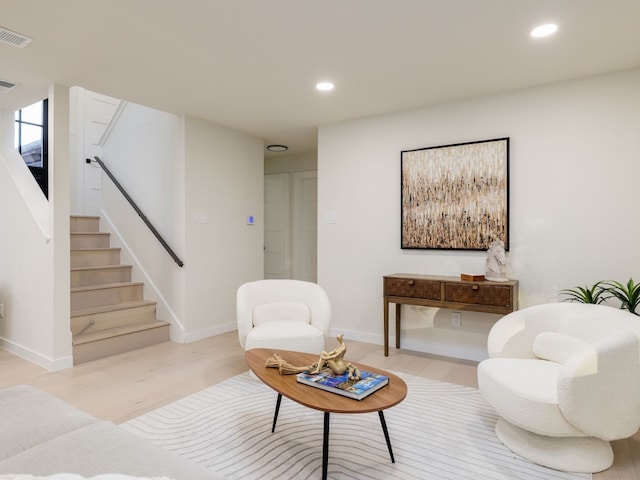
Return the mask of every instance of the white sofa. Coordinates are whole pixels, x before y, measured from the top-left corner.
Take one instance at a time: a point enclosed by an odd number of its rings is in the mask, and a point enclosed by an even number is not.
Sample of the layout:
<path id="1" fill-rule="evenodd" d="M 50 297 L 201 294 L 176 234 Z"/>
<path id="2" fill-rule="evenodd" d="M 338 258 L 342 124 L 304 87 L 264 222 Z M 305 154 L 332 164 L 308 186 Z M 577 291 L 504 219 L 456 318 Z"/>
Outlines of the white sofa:
<path id="1" fill-rule="evenodd" d="M 195 463 L 190 462 L 127 431 L 110 422 L 99 420 L 71 406 L 51 395 L 37 388 L 29 386 L 18 386 L 0 391 L 0 477 L 10 474 L 34 475 L 39 477 L 65 473 L 80 475 L 84 477 L 119 474 L 138 477 L 159 477 L 174 480 L 203 480 L 222 479 L 222 476 L 210 473 Z"/>
<path id="2" fill-rule="evenodd" d="M 478 365 L 478 383 L 481 394 L 496 410 L 500 416 L 496 429 L 497 437 L 511 450 L 535 463 L 559 470 L 591 473 L 604 470 L 612 466 L 613 456 L 610 441 L 629 437 L 636 433 L 640 425 L 640 318 L 626 311 L 607 306 L 572 303 L 558 303 L 534 306 L 511 313 L 495 323 L 488 337 L 489 358 Z"/>

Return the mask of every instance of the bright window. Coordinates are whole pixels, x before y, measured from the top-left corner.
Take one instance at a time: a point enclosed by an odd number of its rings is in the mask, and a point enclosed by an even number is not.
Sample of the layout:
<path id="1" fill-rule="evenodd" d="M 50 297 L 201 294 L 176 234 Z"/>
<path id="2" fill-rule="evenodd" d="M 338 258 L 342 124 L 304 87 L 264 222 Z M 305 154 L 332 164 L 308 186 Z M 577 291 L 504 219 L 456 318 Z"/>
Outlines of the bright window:
<path id="1" fill-rule="evenodd" d="M 46 131 L 45 133 L 47 100 L 43 100 L 15 112 L 15 120 L 16 124 L 15 133 L 14 146 L 19 152 L 28 166 L 33 167 L 45 168 L 46 155 L 42 152 L 46 152 Z"/>

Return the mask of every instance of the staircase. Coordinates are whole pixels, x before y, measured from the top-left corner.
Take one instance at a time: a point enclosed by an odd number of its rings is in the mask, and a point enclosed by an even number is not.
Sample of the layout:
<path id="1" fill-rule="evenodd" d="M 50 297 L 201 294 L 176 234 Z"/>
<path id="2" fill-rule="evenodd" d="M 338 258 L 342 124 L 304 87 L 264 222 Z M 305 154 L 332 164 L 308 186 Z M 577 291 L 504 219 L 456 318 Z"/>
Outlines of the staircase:
<path id="1" fill-rule="evenodd" d="M 71 328 L 73 339 L 73 361 L 74 365 L 147 346 L 169 340 L 169 323 L 156 319 L 156 302 L 143 299 L 143 282 L 131 282 L 132 265 L 120 265 L 120 248 L 110 248 L 110 234 L 99 232 L 99 217 L 87 216 L 71 216 L 70 222 L 71 266 Z"/>

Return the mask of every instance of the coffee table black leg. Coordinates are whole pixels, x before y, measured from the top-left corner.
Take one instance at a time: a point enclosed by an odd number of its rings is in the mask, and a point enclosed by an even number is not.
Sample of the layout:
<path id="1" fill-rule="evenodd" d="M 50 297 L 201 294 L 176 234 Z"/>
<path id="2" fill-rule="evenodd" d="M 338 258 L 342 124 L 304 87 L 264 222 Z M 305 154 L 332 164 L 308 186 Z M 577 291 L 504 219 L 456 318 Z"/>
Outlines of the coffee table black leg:
<path id="1" fill-rule="evenodd" d="M 278 394 L 275 410 L 272 428 L 272 433 L 274 433 L 276 425 L 277 419 L 282 398 L 282 394 Z"/>
<path id="2" fill-rule="evenodd" d="M 322 480 L 326 480 L 327 478 L 328 463 L 329 425 L 330 416 L 329 412 L 324 412 L 324 418 L 323 441 L 323 449 L 322 472 Z"/>
<path id="3" fill-rule="evenodd" d="M 386 441 L 390 455 L 392 463 L 396 463 L 394 457 L 386 423 L 384 416 L 383 411 L 378 411 L 381 423 L 382 428 L 385 436 Z"/>

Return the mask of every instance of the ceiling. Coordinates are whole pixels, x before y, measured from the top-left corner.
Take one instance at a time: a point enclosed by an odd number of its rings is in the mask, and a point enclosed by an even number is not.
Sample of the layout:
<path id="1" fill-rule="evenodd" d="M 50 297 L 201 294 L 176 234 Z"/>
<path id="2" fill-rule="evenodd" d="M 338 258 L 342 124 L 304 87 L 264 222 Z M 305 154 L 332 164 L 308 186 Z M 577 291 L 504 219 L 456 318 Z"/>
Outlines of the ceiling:
<path id="1" fill-rule="evenodd" d="M 0 5 L 0 26 L 34 39 L 24 49 L 0 43 L 0 79 L 18 83 L 16 88 L 0 95 L 0 109 L 17 109 L 46 96 L 47 84 L 74 85 L 164 111 L 198 117 L 262 138 L 265 142 L 289 145 L 289 155 L 316 150 L 318 126 L 365 117 L 491 94 L 640 66 L 640 0 L 179 0 L 1 0 Z M 532 39 L 528 33 L 535 25 L 552 21 L 560 24 L 557 34 L 548 39 Z M 336 86 L 332 92 L 317 92 L 314 86 L 320 80 L 331 80 Z"/>

